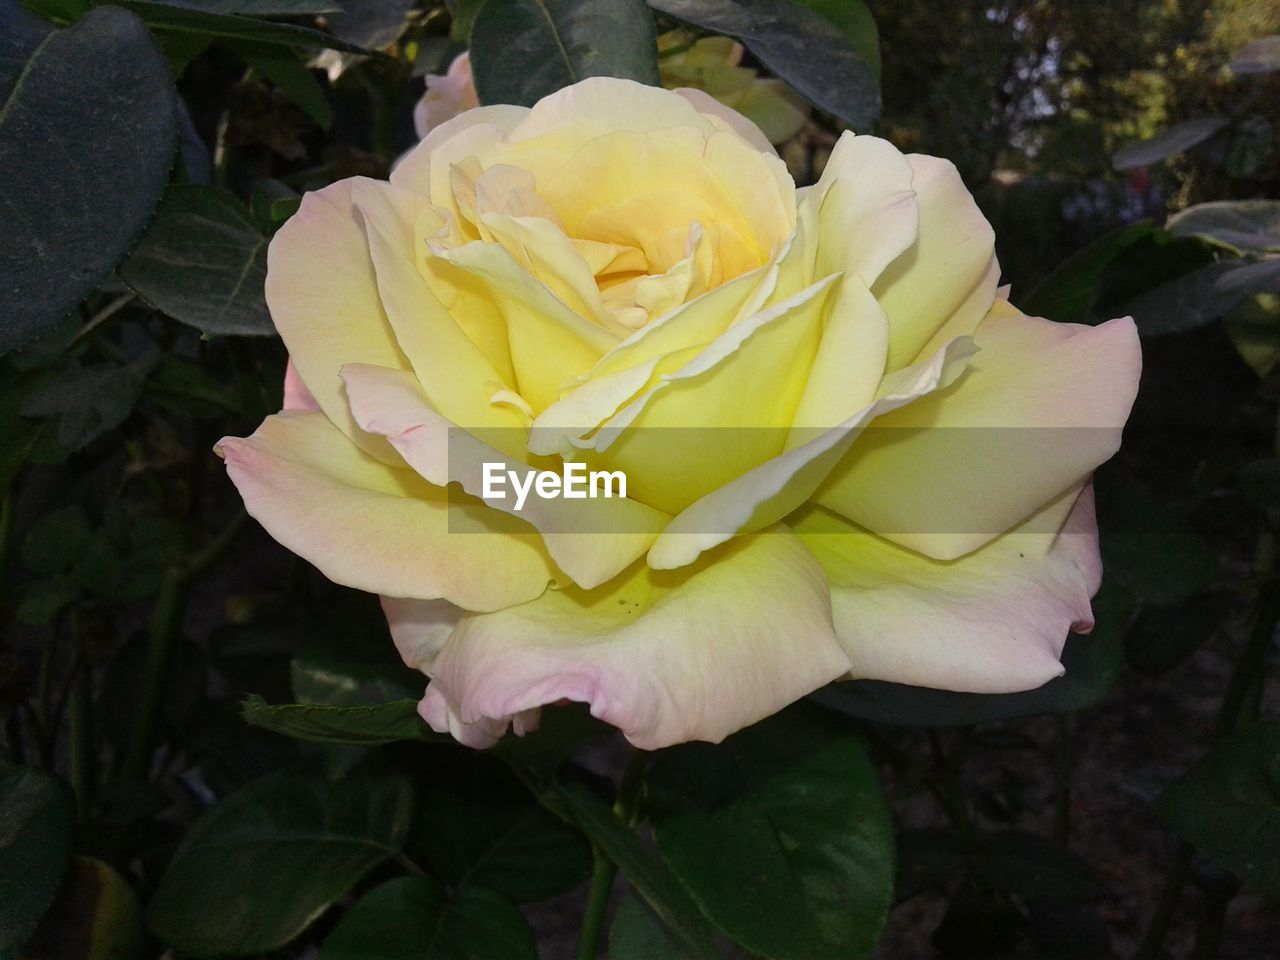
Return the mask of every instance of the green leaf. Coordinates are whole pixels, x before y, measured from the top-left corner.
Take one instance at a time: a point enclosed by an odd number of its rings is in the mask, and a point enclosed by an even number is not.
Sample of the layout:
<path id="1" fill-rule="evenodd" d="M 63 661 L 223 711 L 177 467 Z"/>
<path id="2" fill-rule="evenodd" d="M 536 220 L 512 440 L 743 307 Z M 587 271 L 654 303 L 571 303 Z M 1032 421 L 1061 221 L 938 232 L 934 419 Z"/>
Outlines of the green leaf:
<path id="1" fill-rule="evenodd" d="M 1097 623 L 1089 636 L 1070 635 L 1062 654 L 1065 674 L 1031 691 L 1008 694 L 971 694 L 902 685 L 878 681 L 858 680 L 832 684 L 811 695 L 810 700 L 847 715 L 893 725 L 942 727 L 965 726 L 1039 714 L 1074 712 L 1094 707 L 1102 701 L 1120 675 L 1124 661 L 1124 638 L 1133 608 L 1129 593 L 1108 582 L 1092 602 Z"/>
<path id="2" fill-rule="evenodd" d="M 184 0 L 174 5 L 212 13 L 262 17 L 286 17 L 313 14 L 329 14 L 341 12 L 344 8 L 344 4 L 338 0 Z"/>
<path id="3" fill-rule="evenodd" d="M 21 948 L 57 895 L 71 848 L 74 832 L 75 804 L 65 784 L 50 773 L 38 769 L 16 768 L 0 776 L 0 954 L 6 955 Z"/>
<path id="4" fill-rule="evenodd" d="M 1270 897 L 1280 896 L 1280 721 L 1272 720 L 1247 727 L 1212 748 L 1206 756 L 1166 791 L 1156 804 L 1156 812 L 1175 831 L 1209 857 L 1238 875 L 1244 881 Z"/>
<path id="5" fill-rule="evenodd" d="M 1226 117 L 1203 117 L 1180 122 L 1166 129 L 1152 138 L 1129 146 L 1117 151 L 1112 160 L 1114 169 L 1124 170 L 1153 164 L 1184 152 L 1209 139 L 1228 125 L 1229 121 Z"/>
<path id="6" fill-rule="evenodd" d="M 109 865 L 95 858 L 74 857 L 69 877 L 57 899 L 24 952 L 28 957 L 64 960 L 143 960 L 147 955 L 144 930 L 137 898 L 127 881 Z"/>
<path id="7" fill-rule="evenodd" d="M 246 41 L 235 41 L 232 47 L 252 68 L 268 80 L 326 132 L 332 124 L 332 114 L 324 89 L 296 52 L 280 47 Z"/>
<path id="8" fill-rule="evenodd" d="M 849 960 L 871 954 L 893 899 L 894 849 L 892 822 L 874 768 L 857 739 L 834 730 L 820 715 L 794 708 L 735 735 L 719 746 L 689 744 L 663 752 L 656 761 L 652 781 L 663 789 L 665 804 L 655 801 L 654 830 L 662 854 L 704 913 L 735 941 L 755 955 L 776 960 Z"/>
<path id="9" fill-rule="evenodd" d="M 537 954 L 531 929 L 518 908 L 497 894 L 481 888 L 463 887 L 451 898 L 438 882 L 424 875 L 390 880 L 364 896 L 343 918 L 320 949 L 320 960 L 527 960 L 536 960 Z"/>
<path id="10" fill-rule="evenodd" d="M 308 609 L 303 638 L 291 662 L 290 671 L 294 699 L 300 703 L 334 706 L 374 706 L 397 700 L 421 697 L 427 679 L 419 672 L 408 668 L 400 658 L 386 633 L 386 621 L 376 597 L 351 591 L 342 591 L 329 600 L 314 604 Z"/>
<path id="11" fill-rule="evenodd" d="M 900 858 L 899 899 L 930 889 L 946 889 L 965 874 L 980 881 L 985 886 L 1020 898 L 1065 903 L 1092 901 L 1104 894 L 1104 888 L 1088 863 L 1059 844 L 1039 835 L 1018 831 L 981 832 L 968 844 L 952 831 L 937 829 L 905 830 L 899 840 Z"/>
<path id="12" fill-rule="evenodd" d="M 1223 319 L 1223 326 L 1239 355 L 1261 379 L 1267 379 L 1280 364 L 1280 294 L 1261 294 L 1245 300 Z"/>
<path id="13" fill-rule="evenodd" d="M 653 911 L 641 898 L 630 895 L 623 899 L 617 909 L 609 929 L 609 960 L 692 960 L 694 955 L 684 948 Z"/>
<path id="14" fill-rule="evenodd" d="M 30 377 L 16 372 L 6 367 L 0 367 L 0 489 L 6 489 L 30 457 L 36 446 L 42 431 L 42 425 L 21 416 L 20 409 L 27 390 L 30 385 Z"/>
<path id="15" fill-rule="evenodd" d="M 879 87 L 882 70 L 878 28 L 873 15 L 864 0 L 795 0 L 800 4 L 820 14 L 840 28 L 859 55 L 870 67 Z"/>
<path id="16" fill-rule="evenodd" d="M 93 10 L 68 29 L 53 31 L 9 0 L 0 0 L 0 195 L 0 287 L 7 307 L 0 318 L 0 354 L 43 335 L 94 289 L 112 270 L 149 220 L 164 189 L 176 144 L 177 98 L 166 61 L 147 29 L 135 16 L 111 5 Z"/>
<path id="17" fill-rule="evenodd" d="M 348 42 L 369 50 L 381 49 L 395 42 L 405 30 L 408 25 L 407 17 L 415 5 L 415 0 L 344 0 L 345 10 L 327 18 L 329 26 L 334 35 Z"/>
<path id="18" fill-rule="evenodd" d="M 243 704 L 244 719 L 248 723 L 296 739 L 325 743 L 355 745 L 373 745 L 405 740 L 437 742 L 450 742 L 450 738 L 434 733 L 417 713 L 417 701 L 407 699 L 373 706 L 336 707 L 307 704 L 288 704 L 270 705 L 259 696 L 250 695 Z"/>
<path id="19" fill-rule="evenodd" d="M 1090 313 L 1083 322 L 1096 323 L 1126 314 L 1133 301 L 1140 296 L 1215 263 L 1218 252 L 1213 246 L 1197 238 L 1176 238 L 1164 230 L 1152 230 L 1119 249 L 1106 265 L 1097 281 Z"/>
<path id="20" fill-rule="evenodd" d="M 546 812 L 509 772 L 489 758 L 460 751 L 458 770 L 440 779 L 425 791 L 420 802 L 426 824 L 447 824 L 449 829 L 429 828 L 420 847 L 434 872 L 453 888 L 482 887 L 519 903 L 540 901 L 572 889 L 588 876 L 592 863 L 591 850 L 580 833 Z"/>
<path id="21" fill-rule="evenodd" d="M 1126 638 L 1126 653 L 1129 664 L 1140 672 L 1152 674 L 1169 670 L 1181 663 L 1212 637 L 1233 606 L 1232 595 L 1220 592 L 1211 592 L 1196 596 L 1175 605 L 1152 608 L 1143 612 Z"/>
<path id="22" fill-rule="evenodd" d="M 120 267 L 120 277 L 152 305 L 178 320 L 211 335 L 270 335 L 274 333 L 264 294 L 268 238 L 262 234 L 243 206 L 230 192 L 211 186 L 173 185 L 167 191 L 154 220 L 131 255 Z"/>
<path id="23" fill-rule="evenodd" d="M 70 369 L 51 375 L 29 393 L 22 403 L 22 416 L 57 420 L 56 441 L 66 452 L 75 452 L 124 422 L 133 410 L 141 394 L 146 379 L 159 362 L 160 353 L 152 351 L 123 364 L 113 362 L 88 368 L 73 365 Z"/>
<path id="24" fill-rule="evenodd" d="M 1155 231 L 1149 222 L 1140 222 L 1120 228 L 1102 237 L 1065 261 L 1043 280 L 1021 304 L 1023 311 L 1030 316 L 1043 317 L 1060 322 L 1085 322 L 1090 313 L 1097 288 L 1108 265 L 1122 252 L 1142 240 L 1150 237 Z"/>
<path id="25" fill-rule="evenodd" d="M 880 97 L 874 71 L 837 25 L 823 16 L 788 0 L 648 0 L 655 9 L 685 23 L 737 39 L 770 70 L 821 109 L 846 122 L 858 132 L 868 132 L 879 115 Z"/>
<path id="26" fill-rule="evenodd" d="M 502 0 L 484 3 L 475 14 L 470 35 L 470 54 L 475 85 L 481 103 L 530 105 L 561 88 L 591 76 L 619 77 L 659 86 L 654 22 L 644 0 Z"/>
<path id="27" fill-rule="evenodd" d="M 1144 292 L 1125 304 L 1120 312 L 1132 315 L 1141 335 L 1154 336 L 1183 331 L 1208 324 L 1225 317 L 1246 300 L 1259 294 L 1280 292 L 1280 257 L 1259 261 L 1233 260 L 1215 263 Z"/>
<path id="28" fill-rule="evenodd" d="M 1280 35 L 1272 35 L 1259 38 L 1251 42 L 1234 55 L 1230 63 L 1231 70 L 1237 74 L 1255 74 L 1272 72 L 1280 69 Z"/>
<path id="29" fill-rule="evenodd" d="M 1170 604 L 1200 593 L 1212 585 L 1219 574 L 1217 559 L 1202 537 L 1149 495 L 1139 484 L 1113 470 L 1104 469 L 1096 474 L 1094 480 L 1102 559 L 1108 578 L 1129 590 L 1138 600 L 1155 604 Z"/>
<path id="30" fill-rule="evenodd" d="M 717 957 L 713 931 L 671 869 L 639 836 L 621 822 L 606 803 L 589 790 L 577 784 L 555 786 L 555 795 L 569 816 L 619 869 L 691 956 L 700 959 Z"/>
<path id="31" fill-rule="evenodd" d="M 467 44 L 470 36 L 471 28 L 477 12 L 485 0 L 450 0 L 452 19 L 450 26 L 450 38 L 456 43 Z"/>
<path id="32" fill-rule="evenodd" d="M 317 778 L 281 775 L 258 781 L 219 802 L 192 827 L 165 872 L 147 912 L 148 926 L 161 941 L 190 957 L 245 956 L 276 950 L 301 933 L 330 905 L 378 865 L 399 852 L 408 830 L 413 804 L 410 786 L 401 779 L 353 779 L 334 784 Z"/>
<path id="33" fill-rule="evenodd" d="M 1280 200 L 1262 200 L 1222 201 L 1197 204 L 1169 217 L 1166 227 L 1175 237 L 1199 236 L 1230 247 L 1239 252 L 1263 253 L 1280 249 Z"/>
<path id="34" fill-rule="evenodd" d="M 538 729 L 521 737 L 505 737 L 493 748 L 494 752 L 510 766 L 539 780 L 550 779 L 561 765 L 581 746 L 591 741 L 606 738 L 615 732 L 613 728 L 592 716 L 587 704 L 572 703 L 550 708 L 544 708 Z"/>
<path id="35" fill-rule="evenodd" d="M 287 23 L 278 23 L 229 14 L 215 13 L 149 0 L 113 0 L 113 3 L 136 13 L 154 30 L 179 33 L 192 33 L 216 37 L 234 38 L 290 47 L 323 48 L 369 55 L 374 52 L 319 30 Z"/>
<path id="36" fill-rule="evenodd" d="M 207 368 L 194 361 L 170 353 L 164 355 L 145 384 L 144 396 L 163 405 L 177 416 L 199 419 L 223 417 L 227 414 L 244 414 L 241 396 L 216 379 Z"/>

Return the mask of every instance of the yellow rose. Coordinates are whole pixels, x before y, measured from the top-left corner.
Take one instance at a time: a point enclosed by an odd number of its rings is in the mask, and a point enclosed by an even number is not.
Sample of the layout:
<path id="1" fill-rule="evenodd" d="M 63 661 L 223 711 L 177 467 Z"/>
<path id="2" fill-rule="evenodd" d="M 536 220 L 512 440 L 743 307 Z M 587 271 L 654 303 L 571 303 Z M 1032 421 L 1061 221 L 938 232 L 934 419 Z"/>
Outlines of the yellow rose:
<path id="1" fill-rule="evenodd" d="M 745 52 L 743 46 L 727 36 L 701 37 L 690 44 L 687 31 L 675 30 L 658 37 L 662 85 L 668 89 L 691 88 L 701 90 L 740 113 L 760 129 L 771 143 L 782 144 L 799 134 L 809 115 L 809 107 L 800 96 L 779 79 L 761 76 L 756 70 L 740 65 Z"/>
<path id="2" fill-rule="evenodd" d="M 267 302 L 292 359 L 284 409 L 246 439 L 225 438 L 218 447 L 249 510 L 273 536 L 339 583 L 381 594 L 399 652 L 431 678 L 420 710 L 431 725 L 475 746 L 535 725 L 543 704 L 580 700 L 644 749 L 695 739 L 717 741 L 838 677 L 871 677 L 970 692 L 1031 689 L 1061 672 L 1058 656 L 1069 629 L 1088 630 L 1100 569 L 1088 476 L 1115 451 L 1136 390 L 1141 356 L 1130 319 L 1087 328 L 1026 317 L 1001 297 L 991 231 L 949 162 L 902 154 L 882 139 L 844 134 L 817 186 L 798 191 L 760 130 L 709 97 L 598 77 L 558 92 L 533 107 L 476 108 L 438 127 L 394 169 L 390 183 L 355 178 L 310 194 L 270 245 Z M 627 498 L 482 498 L 486 463 L 521 471 L 564 468 L 563 457 L 626 475 Z"/>

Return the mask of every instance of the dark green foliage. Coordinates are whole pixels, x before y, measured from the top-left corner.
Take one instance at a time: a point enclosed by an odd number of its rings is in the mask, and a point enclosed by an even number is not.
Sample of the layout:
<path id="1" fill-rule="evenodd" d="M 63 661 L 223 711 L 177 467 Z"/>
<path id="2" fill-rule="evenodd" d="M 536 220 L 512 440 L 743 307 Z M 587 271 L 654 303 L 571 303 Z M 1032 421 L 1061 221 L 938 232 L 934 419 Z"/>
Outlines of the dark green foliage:
<path id="1" fill-rule="evenodd" d="M 598 0 L 589 4 L 578 0 L 500 0 L 481 4 L 469 30 L 476 89 L 483 103 L 512 103 L 529 105 L 560 88 L 591 76 L 613 76 L 656 85 L 658 81 L 654 25 L 643 0 Z"/>
<path id="2" fill-rule="evenodd" d="M 0 292 L 7 306 L 0 320 L 0 354 L 45 334 L 104 279 L 151 217 L 165 185 L 176 142 L 177 116 L 176 95 L 163 57 L 145 26 L 134 16 L 112 5 L 94 11 L 66 30 L 54 31 L 10 0 L 0 2 L 0 170 L 0 203 L 6 211 L 0 222 Z"/>

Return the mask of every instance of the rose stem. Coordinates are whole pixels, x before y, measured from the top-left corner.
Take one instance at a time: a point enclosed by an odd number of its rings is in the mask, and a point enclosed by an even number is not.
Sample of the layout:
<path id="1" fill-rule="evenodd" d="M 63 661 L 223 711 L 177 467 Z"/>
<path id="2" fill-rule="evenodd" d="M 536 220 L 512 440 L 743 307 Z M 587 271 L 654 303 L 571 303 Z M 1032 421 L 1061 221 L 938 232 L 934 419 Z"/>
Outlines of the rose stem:
<path id="1" fill-rule="evenodd" d="M 609 903 L 616 871 L 616 866 L 596 843 L 593 847 L 593 868 L 587 904 L 584 914 L 576 960 L 592 960 L 596 957 L 606 911 Z M 649 758 L 648 752 L 632 748 L 620 784 L 613 810 L 614 814 L 629 828 L 634 826 L 639 817 L 639 801 L 644 774 Z"/>

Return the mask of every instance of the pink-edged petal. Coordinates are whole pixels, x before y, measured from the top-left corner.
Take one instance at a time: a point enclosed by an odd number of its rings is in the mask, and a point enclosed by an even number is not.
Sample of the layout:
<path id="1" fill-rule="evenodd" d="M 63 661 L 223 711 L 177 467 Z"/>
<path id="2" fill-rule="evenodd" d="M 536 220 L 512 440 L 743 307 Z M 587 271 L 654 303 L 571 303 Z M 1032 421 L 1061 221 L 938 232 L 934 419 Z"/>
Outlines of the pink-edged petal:
<path id="1" fill-rule="evenodd" d="M 406 469 L 389 467 L 359 450 L 320 413 L 287 412 L 267 418 L 249 438 L 223 437 L 217 448 L 248 510 L 278 542 L 312 563 L 334 582 L 387 596 L 423 599 L 444 598 L 472 610 L 494 610 L 538 596 L 553 576 L 553 569 L 532 529 L 480 505 L 464 503 Z"/>
<path id="2" fill-rule="evenodd" d="M 462 745 L 476 749 L 486 749 L 494 745 L 505 733 L 509 725 L 519 737 L 538 729 L 541 709 L 536 708 L 507 719 L 484 719 L 471 723 L 463 722 L 456 711 L 441 692 L 437 684 L 430 683 L 418 709 L 419 714 L 436 732 L 450 734 Z"/>
<path id="3" fill-rule="evenodd" d="M 1100 585 L 1101 567 L 1091 485 L 1078 492 L 1075 488 L 1020 527 L 963 558 L 947 562 L 931 560 L 881 539 L 820 508 L 811 507 L 791 519 L 800 538 L 818 558 L 830 581 L 837 634 L 851 659 L 851 677 L 883 680 L 956 691 L 1002 693 L 1032 689 L 1061 674 L 1060 654 L 1069 631 L 1086 632 L 1093 626 L 1090 599 Z"/>
<path id="4" fill-rule="evenodd" d="M 893 542 L 940 560 L 953 559 L 984 545 L 1081 481 L 1116 452 L 1137 389 L 1141 363 L 1140 347 L 1132 319 L 1114 320 L 1096 327 L 1056 323 L 1023 315 L 1005 301 L 997 301 L 973 337 L 978 349 L 965 375 L 953 385 L 879 418 L 842 460 L 818 492 L 816 501 Z"/>
<path id="5" fill-rule="evenodd" d="M 464 112 L 479 107 L 479 101 L 474 85 L 468 51 L 463 51 L 451 63 L 445 75 L 427 75 L 426 80 L 427 89 L 413 112 L 415 130 L 420 139 L 425 137 L 434 129 Z"/>
<path id="6" fill-rule="evenodd" d="M 413 669 L 428 672 L 436 656 L 443 647 L 464 611 L 453 603 L 442 599 L 421 600 L 382 596 L 380 600 L 393 642 L 406 665 Z"/>
<path id="7" fill-rule="evenodd" d="M 318 412 L 321 408 L 298 374 L 293 362 L 289 359 L 286 368 L 283 385 L 283 401 L 282 410 L 287 411 Z"/>
<path id="8" fill-rule="evenodd" d="M 437 730 L 448 730 L 467 743 L 491 738 L 496 725 L 562 699 L 591 703 L 592 714 L 616 726 L 638 747 L 652 749 L 690 740 L 716 741 L 774 712 L 849 669 L 849 662 L 832 633 L 829 594 L 822 570 L 796 537 L 782 527 L 737 540 L 680 572 L 657 572 L 637 564 L 629 573 L 594 591 L 554 590 L 535 601 L 495 613 L 464 617 L 436 660 L 424 714 Z"/>
<path id="9" fill-rule="evenodd" d="M 397 459 L 384 440 L 364 433 L 353 422 L 342 395 L 338 371 L 344 362 L 365 362 L 406 370 L 409 364 L 397 342 L 381 302 L 363 225 L 351 197 L 355 180 L 345 180 L 304 196 L 299 210 L 279 229 L 268 248 L 268 269 L 265 292 L 272 319 L 289 352 L 294 371 L 330 420 L 365 451 L 390 464 Z"/>
<path id="10" fill-rule="evenodd" d="M 416 381 L 404 372 L 353 364 L 342 370 L 355 419 L 368 431 L 386 437 L 403 459 L 426 480 L 441 486 L 453 482 L 497 512 L 508 514 L 531 525 L 540 532 L 547 549 L 559 568 L 581 587 L 594 587 L 614 577 L 646 550 L 670 517 L 640 502 L 622 497 L 585 499 L 541 498 L 532 493 L 519 510 L 509 484 L 501 497 L 485 497 L 484 463 L 498 464 L 503 472 L 512 471 L 523 477 L 533 468 L 500 452 L 518 446 L 507 431 L 484 430 L 469 434 L 433 410 Z"/>
<path id="11" fill-rule="evenodd" d="M 735 132 L 762 153 L 776 155 L 776 149 L 757 125 L 742 114 L 716 99 L 704 91 L 696 88 L 676 88 L 673 92 L 680 95 L 691 103 L 699 113 L 715 122 L 719 121 L 723 123 L 724 127 Z"/>

